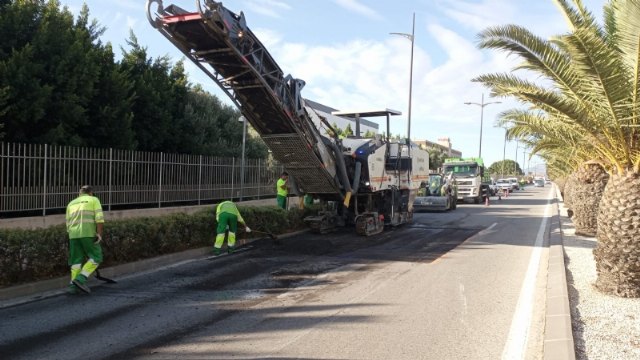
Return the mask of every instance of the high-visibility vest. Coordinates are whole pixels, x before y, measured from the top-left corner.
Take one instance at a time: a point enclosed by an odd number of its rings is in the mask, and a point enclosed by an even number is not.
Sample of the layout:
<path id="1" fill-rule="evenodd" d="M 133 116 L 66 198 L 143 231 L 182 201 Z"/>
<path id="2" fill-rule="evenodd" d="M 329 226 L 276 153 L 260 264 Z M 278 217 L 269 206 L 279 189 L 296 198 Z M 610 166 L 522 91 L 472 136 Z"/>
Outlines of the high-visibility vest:
<path id="1" fill-rule="evenodd" d="M 288 191 L 285 186 L 285 189 L 282 189 L 282 185 L 283 187 L 286 183 L 286 181 L 284 179 L 280 178 L 277 182 L 277 195 L 286 197 L 288 195 Z"/>
<path id="2" fill-rule="evenodd" d="M 238 222 L 245 224 L 243 223 L 245 223 L 236 206 L 233 202 L 229 201 L 224 201 L 219 204 L 216 209 L 216 221 L 219 221 L 219 215 L 222 213 L 229 213 L 237 216 Z"/>
<path id="3" fill-rule="evenodd" d="M 66 211 L 66 222 L 67 230 L 70 239 L 94 237 L 96 236 L 96 228 L 98 223 L 104 223 L 104 217 L 101 204 L 98 198 L 87 194 L 83 194 L 71 201 L 68 205 Z"/>

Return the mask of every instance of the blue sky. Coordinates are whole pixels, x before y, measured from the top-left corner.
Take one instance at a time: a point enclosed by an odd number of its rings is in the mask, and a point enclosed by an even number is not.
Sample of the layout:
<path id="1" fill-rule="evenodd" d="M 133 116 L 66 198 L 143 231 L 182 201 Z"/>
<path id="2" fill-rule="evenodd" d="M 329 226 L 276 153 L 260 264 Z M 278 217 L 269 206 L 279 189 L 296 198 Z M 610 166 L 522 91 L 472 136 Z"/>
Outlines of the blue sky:
<path id="1" fill-rule="evenodd" d="M 390 35 L 390 32 L 411 33 L 412 13 L 416 13 L 411 134 L 413 139 L 435 141 L 441 137 L 450 137 L 454 148 L 463 152 L 463 156 L 478 156 L 480 121 L 480 107 L 464 105 L 464 102 L 480 102 L 484 92 L 485 102 L 498 100 L 488 98 L 488 90 L 469 80 L 481 74 L 510 71 L 516 60 L 506 54 L 477 49 L 477 34 L 487 27 L 512 23 L 522 25 L 545 38 L 568 31 L 566 24 L 552 0 L 408 0 L 388 1 L 342 0 L 229 0 L 222 3 L 233 12 L 244 12 L 249 26 L 265 45 L 284 72 L 306 81 L 302 96 L 341 110 L 383 109 L 388 108 L 402 111 L 403 115 L 394 118 L 391 134 L 406 134 L 411 42 L 406 38 Z M 167 54 L 176 62 L 183 55 L 147 22 L 144 0 L 87 1 L 92 16 L 108 29 L 101 40 L 113 43 L 115 50 L 124 45 L 131 28 L 153 58 Z M 485 106 L 482 145 L 482 154 L 486 165 L 503 159 L 504 129 L 494 127 L 496 116 L 500 111 L 519 106 L 514 102 L 500 99 L 502 103 Z M 191 63 L 187 61 L 186 66 L 192 83 L 199 83 L 230 105 L 227 97 Z M 195 0 L 164 1 L 164 5 L 175 4 L 189 11 L 195 11 Z M 599 19 L 604 0 L 583 0 Z M 85 1 L 61 0 L 72 12 L 77 12 Z M 506 158 L 515 159 L 516 143 L 507 143 Z M 542 161 L 535 157 L 529 162 L 527 155 L 527 168 Z M 522 167 L 523 149 L 518 149 L 518 161 Z"/>

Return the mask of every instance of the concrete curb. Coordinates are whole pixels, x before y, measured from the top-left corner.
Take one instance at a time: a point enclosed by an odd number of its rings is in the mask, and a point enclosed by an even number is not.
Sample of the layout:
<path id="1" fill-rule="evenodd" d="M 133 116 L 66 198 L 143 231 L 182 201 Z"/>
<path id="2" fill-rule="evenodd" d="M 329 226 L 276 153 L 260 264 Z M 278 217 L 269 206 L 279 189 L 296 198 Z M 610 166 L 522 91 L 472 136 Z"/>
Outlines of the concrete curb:
<path id="1" fill-rule="evenodd" d="M 198 260 L 206 255 L 210 255 L 212 247 L 208 246 L 200 248 L 188 250 L 177 253 L 164 255 L 148 259 L 118 265 L 106 268 L 99 268 L 101 275 L 110 278 L 117 278 L 115 277 L 127 278 L 138 276 L 151 272 L 158 271 L 170 267 Z M 57 278 L 9 287 L 0 289 L 0 309 L 44 299 L 62 294 L 66 292 L 66 288 L 69 282 L 69 275 Z M 279 240 L 308 232 L 310 230 L 307 229 L 278 235 Z M 101 282 L 92 277 L 89 284 L 100 284 Z M 243 244 L 247 244 L 263 238 L 255 238 L 249 239 Z"/>
<path id="2" fill-rule="evenodd" d="M 560 204 L 562 197 L 558 188 L 554 185 L 556 192 L 555 212 L 551 220 L 549 240 L 549 256 L 546 303 L 544 343 L 544 359 L 564 359 L 575 360 L 575 352 L 568 289 L 566 277 L 566 271 L 560 221 Z"/>

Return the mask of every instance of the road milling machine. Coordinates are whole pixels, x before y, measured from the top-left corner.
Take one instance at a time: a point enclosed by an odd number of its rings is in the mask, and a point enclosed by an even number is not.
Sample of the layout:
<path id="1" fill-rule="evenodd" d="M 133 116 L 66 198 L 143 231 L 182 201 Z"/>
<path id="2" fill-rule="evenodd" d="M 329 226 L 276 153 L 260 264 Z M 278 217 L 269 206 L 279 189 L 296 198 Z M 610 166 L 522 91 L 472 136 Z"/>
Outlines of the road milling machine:
<path id="1" fill-rule="evenodd" d="M 413 204 L 420 182 L 428 180 L 429 154 L 406 141 L 392 141 L 388 138 L 363 139 L 359 135 L 359 117 L 386 116 L 387 134 L 389 134 L 389 117 L 401 113 L 391 110 L 335 114 L 355 117 L 357 130 L 354 138 L 341 139 L 323 135 L 320 130 L 322 126 L 331 129 L 328 121 L 306 105 L 300 92 L 306 83 L 283 72 L 264 46 L 249 28 L 243 13 L 236 14 L 224 7 L 222 3 L 210 0 L 197 0 L 195 11 L 187 11 L 175 5 L 164 6 L 162 0 L 147 0 L 148 21 L 225 92 L 264 141 L 275 159 L 282 164 L 293 180 L 292 191 L 300 196 L 310 194 L 324 205 L 320 214 L 304 219 L 314 231 L 325 233 L 347 224 L 354 224 L 358 234 L 371 235 L 383 231 L 385 225 L 395 226 L 412 221 Z"/>

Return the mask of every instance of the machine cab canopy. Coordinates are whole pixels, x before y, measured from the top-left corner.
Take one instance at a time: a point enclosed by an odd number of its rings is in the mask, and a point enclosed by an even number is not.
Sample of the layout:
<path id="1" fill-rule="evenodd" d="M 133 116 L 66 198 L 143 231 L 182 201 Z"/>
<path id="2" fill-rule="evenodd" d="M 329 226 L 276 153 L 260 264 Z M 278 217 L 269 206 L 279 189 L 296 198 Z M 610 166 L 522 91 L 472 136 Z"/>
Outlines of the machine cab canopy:
<path id="1" fill-rule="evenodd" d="M 433 194 L 434 193 L 439 193 L 442 185 L 443 185 L 443 179 L 441 175 L 435 174 L 436 175 L 433 174 L 429 176 L 429 184 L 428 182 L 429 193 Z"/>

